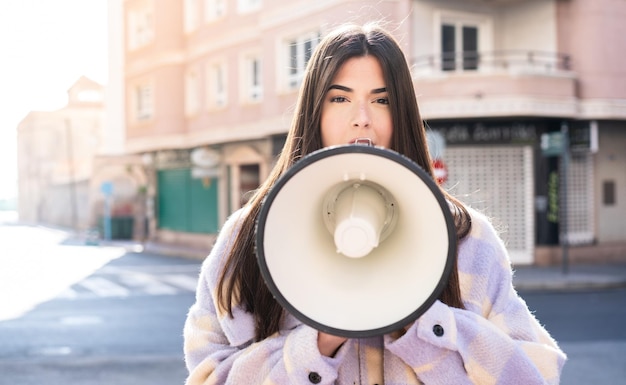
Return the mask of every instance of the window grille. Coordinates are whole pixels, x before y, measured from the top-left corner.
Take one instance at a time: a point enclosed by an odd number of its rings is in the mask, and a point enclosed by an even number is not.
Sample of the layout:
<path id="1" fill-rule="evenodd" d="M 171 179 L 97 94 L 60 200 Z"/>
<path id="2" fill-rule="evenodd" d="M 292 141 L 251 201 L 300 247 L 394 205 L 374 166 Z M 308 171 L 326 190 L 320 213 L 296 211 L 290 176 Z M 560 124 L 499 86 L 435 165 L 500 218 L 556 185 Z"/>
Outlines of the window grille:
<path id="1" fill-rule="evenodd" d="M 185 32 L 193 32 L 198 28 L 199 24 L 198 10 L 199 10 L 199 0 L 184 0 L 184 28 Z"/>
<path id="2" fill-rule="evenodd" d="M 128 41 L 128 50 L 134 50 L 140 48 L 151 43 L 154 37 L 154 31 L 152 10 L 148 8 L 138 10 L 129 12 L 127 21 L 128 35 L 127 37 Z"/>
<path id="3" fill-rule="evenodd" d="M 205 94 L 207 95 L 206 104 L 209 109 L 224 107 L 227 103 L 227 82 L 226 62 L 222 61 L 209 63 L 205 68 L 206 75 L 205 80 Z"/>
<path id="4" fill-rule="evenodd" d="M 288 50 L 288 86 L 291 90 L 297 88 L 301 83 L 308 61 L 309 61 L 313 51 L 319 42 L 320 38 L 320 32 L 307 33 L 287 42 Z"/>
<path id="5" fill-rule="evenodd" d="M 249 99 L 252 101 L 259 101 L 262 97 L 262 80 L 261 63 L 260 59 L 256 58 L 251 58 L 249 61 L 249 69 L 248 67 L 249 75 Z"/>
<path id="6" fill-rule="evenodd" d="M 135 113 L 136 120 L 146 120 L 152 118 L 153 112 L 153 92 L 151 84 L 143 84 L 135 87 L 134 91 Z"/>

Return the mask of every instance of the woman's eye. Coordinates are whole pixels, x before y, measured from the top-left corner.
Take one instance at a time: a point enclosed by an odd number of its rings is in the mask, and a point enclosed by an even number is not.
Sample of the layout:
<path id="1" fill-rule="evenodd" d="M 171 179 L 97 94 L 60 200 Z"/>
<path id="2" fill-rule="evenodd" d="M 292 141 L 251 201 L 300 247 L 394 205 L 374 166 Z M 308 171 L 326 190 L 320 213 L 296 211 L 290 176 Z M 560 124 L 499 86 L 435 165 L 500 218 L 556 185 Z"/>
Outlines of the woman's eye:
<path id="1" fill-rule="evenodd" d="M 375 100 L 376 103 L 388 105 L 389 103 L 389 99 L 385 97 L 386 98 L 379 98 Z"/>
<path id="2" fill-rule="evenodd" d="M 347 101 L 347 98 L 346 98 L 342 96 L 334 96 L 336 97 L 332 97 L 330 101 L 333 102 L 337 103 L 341 103 Z"/>

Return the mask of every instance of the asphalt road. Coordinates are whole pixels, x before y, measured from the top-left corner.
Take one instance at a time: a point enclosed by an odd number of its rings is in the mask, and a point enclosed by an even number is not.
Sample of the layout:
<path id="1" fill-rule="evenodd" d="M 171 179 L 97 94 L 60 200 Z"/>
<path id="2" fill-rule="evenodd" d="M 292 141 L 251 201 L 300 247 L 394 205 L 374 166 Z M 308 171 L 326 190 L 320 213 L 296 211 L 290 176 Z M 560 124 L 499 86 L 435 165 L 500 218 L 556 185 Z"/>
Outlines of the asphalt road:
<path id="1" fill-rule="evenodd" d="M 586 291 L 529 292 L 521 294 L 538 319 L 548 330 L 569 357 L 563 370 L 561 385 L 609 385 L 625 383 L 626 375 L 626 288 L 616 288 L 614 289 Z"/>
<path id="2" fill-rule="evenodd" d="M 187 310 L 194 300 L 199 265 L 198 261 L 131 253 L 114 248 L 87 247 L 64 242 L 57 233 L 30 228 L 0 227 L 0 238 L 5 245 L 0 257 L 0 380 L 0 385 L 62 384 L 151 385 L 165 385 L 182 384 L 187 374 L 183 361 L 182 342 L 182 330 Z"/>
<path id="3" fill-rule="evenodd" d="M 182 328 L 187 310 L 193 301 L 199 261 L 127 252 L 123 250 L 80 246 L 64 243 L 59 234 L 0 226 L 0 234 L 4 247 L 0 257 L 0 330 L 0 385 L 62 384 L 161 385 L 182 384 L 186 375 L 182 352 Z M 569 357 L 562 376 L 563 385 L 614 384 L 623 383 L 626 372 L 626 289 L 622 288 L 587 291 L 537 291 L 519 292 Z"/>

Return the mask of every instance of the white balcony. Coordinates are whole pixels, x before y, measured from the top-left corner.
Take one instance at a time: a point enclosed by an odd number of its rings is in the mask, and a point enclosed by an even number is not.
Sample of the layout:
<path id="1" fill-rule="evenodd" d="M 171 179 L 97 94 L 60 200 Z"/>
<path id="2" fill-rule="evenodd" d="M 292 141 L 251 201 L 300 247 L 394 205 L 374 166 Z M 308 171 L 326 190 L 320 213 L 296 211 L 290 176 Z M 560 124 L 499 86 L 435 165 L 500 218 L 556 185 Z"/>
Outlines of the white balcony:
<path id="1" fill-rule="evenodd" d="M 527 50 L 507 50 L 503 51 L 483 52 L 467 52 L 445 53 L 438 55 L 428 55 L 415 58 L 412 63 L 413 74 L 417 78 L 447 75 L 457 73 L 498 73 L 521 74 L 527 73 L 540 74 L 547 74 L 568 73 L 570 69 L 570 59 L 568 55 L 554 52 L 546 52 Z"/>
<path id="2" fill-rule="evenodd" d="M 433 55 L 416 58 L 412 64 L 413 77 L 420 106 L 425 117 L 441 118 L 523 116 L 574 116 L 577 112 L 577 78 L 570 68 L 570 58 L 566 55 L 552 52 L 520 51 L 509 50 L 493 52 L 470 52 L 455 54 Z"/>

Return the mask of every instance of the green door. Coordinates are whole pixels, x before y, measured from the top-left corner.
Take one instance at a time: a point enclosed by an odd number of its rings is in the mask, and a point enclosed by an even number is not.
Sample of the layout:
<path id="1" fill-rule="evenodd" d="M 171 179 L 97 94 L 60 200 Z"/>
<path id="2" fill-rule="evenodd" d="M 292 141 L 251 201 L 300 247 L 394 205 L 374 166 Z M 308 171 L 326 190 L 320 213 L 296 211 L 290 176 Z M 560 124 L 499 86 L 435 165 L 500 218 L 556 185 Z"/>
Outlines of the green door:
<path id="1" fill-rule="evenodd" d="M 161 170 L 157 171 L 158 184 L 158 218 L 159 228 L 182 232 L 199 233 L 216 233 L 218 229 L 217 196 L 218 187 L 217 179 L 195 179 L 191 177 L 191 171 L 188 167 L 181 169 Z"/>

